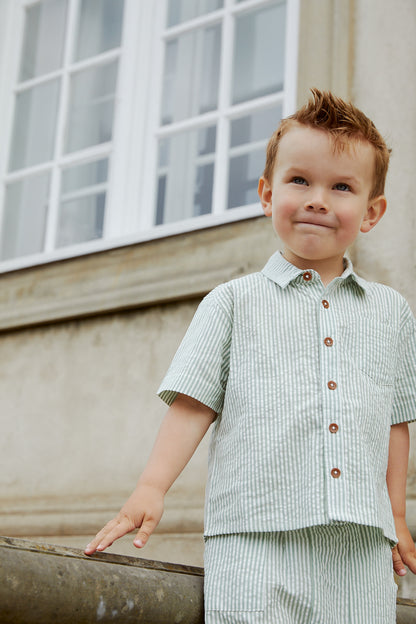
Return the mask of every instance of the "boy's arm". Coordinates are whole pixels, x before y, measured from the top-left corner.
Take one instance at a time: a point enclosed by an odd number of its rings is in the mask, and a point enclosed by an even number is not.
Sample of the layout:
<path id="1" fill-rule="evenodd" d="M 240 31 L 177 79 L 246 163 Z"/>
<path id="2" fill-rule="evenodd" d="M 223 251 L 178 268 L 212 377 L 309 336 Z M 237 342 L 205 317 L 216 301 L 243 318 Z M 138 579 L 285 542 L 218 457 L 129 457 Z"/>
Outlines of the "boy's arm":
<path id="1" fill-rule="evenodd" d="M 103 528 L 85 549 L 85 554 L 90 555 L 97 551 L 103 551 L 117 539 L 138 528 L 139 530 L 134 541 L 135 546 L 142 548 L 162 517 L 164 496 L 190 459 L 216 415 L 214 411 L 201 403 L 187 396 L 179 394 L 167 413 L 163 421 L 150 457 L 134 491 L 117 516 Z"/>
<path id="2" fill-rule="evenodd" d="M 409 447 L 409 438 L 408 423 L 400 423 L 391 427 L 389 450 L 389 457 L 387 473 L 387 483 L 395 524 L 396 532 L 398 539 L 398 543 L 393 549 L 393 564 L 395 572 L 400 576 L 407 574 L 403 564 L 408 566 L 411 571 L 416 574 L 416 548 L 406 523 L 405 515 L 406 509 L 406 483 L 408 463 Z"/>

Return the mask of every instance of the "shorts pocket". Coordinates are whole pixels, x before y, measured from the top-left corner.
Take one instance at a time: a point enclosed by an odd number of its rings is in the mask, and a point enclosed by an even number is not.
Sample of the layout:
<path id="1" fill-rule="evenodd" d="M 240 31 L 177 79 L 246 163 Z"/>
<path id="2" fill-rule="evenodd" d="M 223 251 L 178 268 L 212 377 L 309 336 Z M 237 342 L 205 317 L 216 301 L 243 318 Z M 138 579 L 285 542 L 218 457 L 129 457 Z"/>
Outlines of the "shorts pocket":
<path id="1" fill-rule="evenodd" d="M 209 537 L 205 539 L 205 611 L 248 613 L 263 612 L 264 608 L 264 579 L 265 557 L 263 551 L 264 536 L 260 534 L 234 534 Z"/>

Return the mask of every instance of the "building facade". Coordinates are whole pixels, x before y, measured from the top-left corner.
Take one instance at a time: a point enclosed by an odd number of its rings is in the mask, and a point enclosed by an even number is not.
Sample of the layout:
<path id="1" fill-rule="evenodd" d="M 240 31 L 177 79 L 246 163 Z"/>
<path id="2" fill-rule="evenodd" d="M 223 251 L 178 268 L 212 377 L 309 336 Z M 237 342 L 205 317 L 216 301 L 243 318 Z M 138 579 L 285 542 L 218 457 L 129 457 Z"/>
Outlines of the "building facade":
<path id="1" fill-rule="evenodd" d="M 261 268 L 279 244 L 256 198 L 257 179 L 263 169 L 266 140 L 280 119 L 306 100 L 311 86 L 327 89 L 353 101 L 373 119 L 393 150 L 387 189 L 388 213 L 372 233 L 359 239 L 351 253 L 357 271 L 365 277 L 391 285 L 406 297 L 415 312 L 416 220 L 414 215 L 412 174 L 416 166 L 416 83 L 414 79 L 416 6 L 413 0 L 283 0 L 66 0 L 4 0 L 0 5 L 0 111 L 3 129 L 0 150 L 0 363 L 0 534 L 28 537 L 82 547 L 118 509 L 133 487 L 145 463 L 165 409 L 155 392 L 202 296 L 219 283 Z M 203 505 L 207 447 L 206 439 L 167 496 L 165 516 L 142 556 L 202 566 Z M 416 538 L 416 452 L 413 432 L 408 483 L 408 521 Z M 116 553 L 138 554 L 127 537 L 112 547 Z"/>

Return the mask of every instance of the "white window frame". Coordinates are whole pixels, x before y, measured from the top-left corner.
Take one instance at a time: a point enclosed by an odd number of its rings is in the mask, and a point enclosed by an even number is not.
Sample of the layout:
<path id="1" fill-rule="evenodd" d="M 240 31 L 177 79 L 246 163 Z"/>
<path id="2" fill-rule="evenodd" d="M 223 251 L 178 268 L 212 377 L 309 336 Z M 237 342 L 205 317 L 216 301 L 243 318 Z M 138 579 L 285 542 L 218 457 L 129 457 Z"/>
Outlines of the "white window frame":
<path id="1" fill-rule="evenodd" d="M 224 0 L 224 8 L 173 27 L 161 38 L 165 20 L 165 2 L 144 0 L 125 0 L 125 14 L 121 48 L 102 54 L 99 59 L 103 61 L 120 56 L 113 135 L 112 142 L 83 150 L 81 158 L 79 152 L 62 156 L 59 165 L 85 162 L 96 156 L 111 155 L 103 238 L 53 250 L 53 240 L 58 211 L 59 189 L 59 177 L 55 175 L 51 193 L 53 203 L 48 223 L 46 250 L 41 253 L 0 262 L 0 273 L 100 251 L 188 232 L 262 215 L 260 203 L 226 210 L 229 121 L 246 113 L 253 112 L 262 107 L 283 102 L 283 117 L 293 112 L 296 106 L 297 62 L 300 0 L 286 0 L 286 39 L 284 81 L 284 91 L 232 106 L 227 106 L 227 90 L 231 83 L 231 49 L 233 18 L 237 15 L 268 4 L 271 0 L 249 0 L 235 5 L 232 0 Z M 153 226 L 156 189 L 157 138 L 169 136 L 179 130 L 196 129 L 216 122 L 222 125 L 216 150 L 212 213 L 172 223 Z M 217 22 L 223 18 L 220 97 L 218 110 L 159 128 L 159 105 L 161 98 L 164 38 L 187 31 L 197 26 Z M 21 172 L 7 173 L 8 146 L 10 142 L 15 89 L 10 89 L 10 85 L 16 85 L 23 32 L 24 9 L 39 0 L 6 0 L 0 11 L 0 35 L 3 41 L 0 48 L 0 113 L 7 129 L 0 147 L 0 212 L 4 199 L 5 182 L 20 178 Z M 85 68 L 97 61 L 95 56 L 93 61 L 88 60 L 77 63 L 76 69 Z M 74 28 L 76 16 L 73 9 L 69 16 L 69 28 Z M 29 168 L 33 173 L 47 169 L 49 165 L 38 165 Z M 67 102 L 68 76 L 63 84 L 63 99 Z M 60 124 L 66 111 L 60 110 Z M 63 136 L 62 128 L 58 129 L 58 138 Z M 146 92 L 143 96 L 143 84 Z"/>

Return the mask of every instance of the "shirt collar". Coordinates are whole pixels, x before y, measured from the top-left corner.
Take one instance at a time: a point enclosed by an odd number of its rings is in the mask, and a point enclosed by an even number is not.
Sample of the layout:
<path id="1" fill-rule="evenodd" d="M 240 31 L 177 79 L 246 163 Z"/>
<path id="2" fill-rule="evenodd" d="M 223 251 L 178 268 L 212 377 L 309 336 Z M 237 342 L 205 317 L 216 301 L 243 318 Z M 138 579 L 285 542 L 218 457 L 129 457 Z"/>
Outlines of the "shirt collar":
<path id="1" fill-rule="evenodd" d="M 283 257 L 282 252 L 278 251 L 271 257 L 261 272 L 284 289 L 285 287 L 299 276 L 303 274 L 304 270 L 298 268 L 289 262 Z M 348 278 L 354 280 L 361 289 L 366 290 L 368 289 L 368 282 L 359 276 L 354 272 L 352 263 L 350 259 L 345 256 L 345 269 L 342 275 L 337 280 L 347 280 Z"/>

